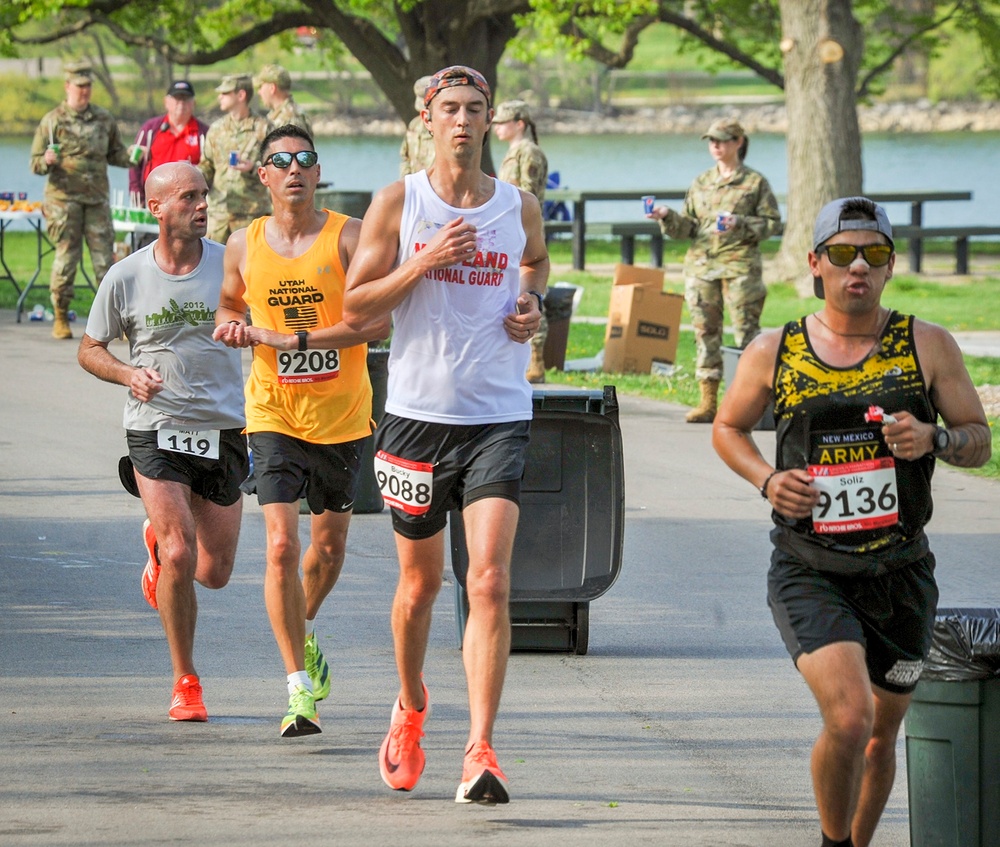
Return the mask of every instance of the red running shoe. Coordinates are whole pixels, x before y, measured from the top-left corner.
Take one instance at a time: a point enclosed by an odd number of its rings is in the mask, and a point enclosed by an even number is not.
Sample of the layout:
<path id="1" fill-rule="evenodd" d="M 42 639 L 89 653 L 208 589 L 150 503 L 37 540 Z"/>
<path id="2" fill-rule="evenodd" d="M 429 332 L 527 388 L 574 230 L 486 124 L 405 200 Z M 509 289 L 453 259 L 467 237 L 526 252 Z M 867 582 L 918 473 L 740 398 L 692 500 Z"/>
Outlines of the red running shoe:
<path id="1" fill-rule="evenodd" d="M 456 804 L 475 803 L 486 805 L 505 804 L 509 802 L 508 782 L 497 763 L 495 752 L 487 741 L 479 741 L 474 744 L 465 755 L 462 780 L 456 793 Z"/>
<path id="2" fill-rule="evenodd" d="M 170 719 L 176 721 L 207 721 L 208 717 L 207 711 L 203 701 L 203 692 L 198 675 L 186 674 L 181 677 L 174 686 L 172 702 L 168 714 Z"/>
<path id="3" fill-rule="evenodd" d="M 419 780 L 425 765 L 425 755 L 419 743 L 424 734 L 423 727 L 431 712 L 429 697 L 426 686 L 422 683 L 425 700 L 425 708 L 421 711 L 402 709 L 398 697 L 392 709 L 390 729 L 381 746 L 379 756 L 380 773 L 383 780 L 389 787 L 396 790 L 411 791 Z"/>
<path id="4" fill-rule="evenodd" d="M 142 574 L 141 583 L 143 595 L 148 603 L 154 610 L 158 609 L 156 597 L 156 588 L 161 568 L 158 556 L 156 536 L 150 522 L 147 518 L 143 525 L 143 538 L 149 557 Z"/>

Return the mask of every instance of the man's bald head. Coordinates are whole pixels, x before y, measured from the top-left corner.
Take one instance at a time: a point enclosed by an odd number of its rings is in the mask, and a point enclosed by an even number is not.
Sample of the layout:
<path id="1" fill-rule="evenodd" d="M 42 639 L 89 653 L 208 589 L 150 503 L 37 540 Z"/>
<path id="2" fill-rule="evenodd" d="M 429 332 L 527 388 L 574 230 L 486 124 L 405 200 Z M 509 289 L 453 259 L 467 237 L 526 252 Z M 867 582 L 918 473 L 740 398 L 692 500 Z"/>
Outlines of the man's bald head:
<path id="1" fill-rule="evenodd" d="M 156 199 L 161 202 L 183 186 L 188 187 L 193 179 L 207 185 L 199 169 L 187 162 L 173 162 L 160 165 L 153 169 L 148 176 L 145 183 L 145 194 L 148 200 Z"/>

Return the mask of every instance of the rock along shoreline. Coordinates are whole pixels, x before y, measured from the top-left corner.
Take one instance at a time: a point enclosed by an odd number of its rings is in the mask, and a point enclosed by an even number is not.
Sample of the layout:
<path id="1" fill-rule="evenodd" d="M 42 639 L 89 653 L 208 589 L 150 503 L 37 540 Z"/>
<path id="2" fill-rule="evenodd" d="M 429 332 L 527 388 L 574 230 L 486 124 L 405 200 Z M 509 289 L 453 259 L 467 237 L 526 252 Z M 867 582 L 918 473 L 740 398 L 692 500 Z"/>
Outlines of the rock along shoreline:
<path id="1" fill-rule="evenodd" d="M 540 133 L 558 135 L 642 134 L 681 134 L 700 133 L 713 121 L 722 117 L 738 119 L 750 135 L 761 133 L 786 134 L 787 116 L 783 102 L 750 104 L 676 105 L 660 108 L 646 107 L 616 108 L 605 114 L 590 112 L 540 108 L 536 110 L 536 120 Z M 930 103 L 926 100 L 889 102 L 859 107 L 859 120 L 862 133 L 1000 132 L 1000 101 Z M 372 116 L 326 116 L 318 114 L 312 118 L 315 135 L 323 137 L 367 135 L 372 136 L 401 136 L 404 128 L 401 120 L 390 115 Z"/>

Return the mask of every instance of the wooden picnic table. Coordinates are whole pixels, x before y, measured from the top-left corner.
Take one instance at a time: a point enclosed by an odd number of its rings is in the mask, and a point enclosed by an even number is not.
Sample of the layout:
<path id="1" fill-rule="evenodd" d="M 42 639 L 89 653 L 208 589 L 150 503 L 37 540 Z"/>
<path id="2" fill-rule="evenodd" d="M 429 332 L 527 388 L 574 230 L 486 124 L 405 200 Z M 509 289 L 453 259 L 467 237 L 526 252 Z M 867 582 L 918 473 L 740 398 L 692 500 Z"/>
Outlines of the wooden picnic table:
<path id="1" fill-rule="evenodd" d="M 654 195 L 658 201 L 673 200 L 683 200 L 686 196 L 686 189 L 581 190 L 561 188 L 546 191 L 546 200 L 557 202 L 572 203 L 573 214 L 572 225 L 572 257 L 574 269 L 582 270 L 585 266 L 586 234 L 586 203 L 631 200 L 636 201 L 637 219 L 642 216 L 642 210 L 638 204 L 644 195 Z M 908 203 L 910 207 L 909 227 L 921 227 L 923 222 L 923 204 L 929 202 L 971 200 L 973 195 L 971 191 L 916 191 L 872 192 L 864 195 L 879 203 Z M 922 239 L 911 239 L 909 243 L 910 267 L 915 272 L 919 272 L 922 260 Z"/>

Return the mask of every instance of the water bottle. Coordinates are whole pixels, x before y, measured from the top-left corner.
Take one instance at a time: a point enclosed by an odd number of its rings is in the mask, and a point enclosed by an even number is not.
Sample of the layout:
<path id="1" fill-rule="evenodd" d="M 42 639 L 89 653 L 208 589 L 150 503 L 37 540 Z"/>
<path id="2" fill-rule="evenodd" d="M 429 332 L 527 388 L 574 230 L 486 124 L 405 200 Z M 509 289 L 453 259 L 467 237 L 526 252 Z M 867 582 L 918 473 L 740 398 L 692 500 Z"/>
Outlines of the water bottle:
<path id="1" fill-rule="evenodd" d="M 44 321 L 45 317 L 45 310 L 42 304 L 36 304 L 31 311 L 29 315 L 29 321 Z"/>
<path id="2" fill-rule="evenodd" d="M 75 310 L 69 310 L 67 317 L 69 322 L 76 322 L 77 316 Z"/>

